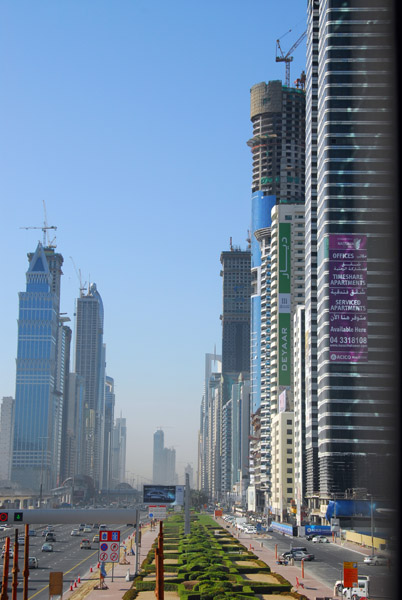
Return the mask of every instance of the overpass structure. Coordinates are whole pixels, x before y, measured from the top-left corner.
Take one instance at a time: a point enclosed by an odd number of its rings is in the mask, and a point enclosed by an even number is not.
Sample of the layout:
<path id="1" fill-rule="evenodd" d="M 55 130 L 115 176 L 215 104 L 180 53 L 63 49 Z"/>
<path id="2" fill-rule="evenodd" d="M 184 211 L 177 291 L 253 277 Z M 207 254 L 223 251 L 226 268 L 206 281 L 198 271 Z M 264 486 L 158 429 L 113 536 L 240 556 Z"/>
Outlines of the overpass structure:
<path id="1" fill-rule="evenodd" d="M 135 526 L 139 517 L 139 508 L 131 509 L 30 509 L 24 510 L 0 509 L 0 524 L 5 523 L 12 527 L 21 524 L 77 524 L 83 522 L 88 523 L 111 524 L 129 524 Z"/>

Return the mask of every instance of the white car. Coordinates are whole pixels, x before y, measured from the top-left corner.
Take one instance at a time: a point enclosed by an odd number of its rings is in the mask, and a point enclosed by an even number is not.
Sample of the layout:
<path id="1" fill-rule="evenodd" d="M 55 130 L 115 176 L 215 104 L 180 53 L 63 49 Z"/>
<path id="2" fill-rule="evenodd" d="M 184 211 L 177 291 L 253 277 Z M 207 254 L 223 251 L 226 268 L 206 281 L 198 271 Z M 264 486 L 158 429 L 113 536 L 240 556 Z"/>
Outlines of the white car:
<path id="1" fill-rule="evenodd" d="M 253 534 L 257 533 L 257 530 L 255 526 L 244 527 L 244 532 L 249 534 Z"/>
<path id="2" fill-rule="evenodd" d="M 80 534 L 80 533 L 79 529 L 73 529 L 70 534 L 70 536 L 79 536 Z"/>
<path id="3" fill-rule="evenodd" d="M 368 556 L 364 558 L 364 562 L 365 564 L 377 566 L 378 565 L 386 565 L 388 564 L 390 559 L 387 556 L 383 555 L 376 555 L 372 556 Z"/>
<path id="4" fill-rule="evenodd" d="M 35 568 L 36 570 L 38 567 L 38 559 L 35 557 L 29 557 L 28 560 L 28 567 L 31 569 Z"/>
<path id="5" fill-rule="evenodd" d="M 365 583 L 370 581 L 370 576 L 364 575 L 358 575 L 358 583 L 359 587 L 364 587 Z M 344 588 L 343 581 L 344 580 L 340 580 L 336 581 L 335 586 L 337 589 L 339 593 L 345 592 L 343 593 L 346 594 L 346 589 L 348 588 Z"/>
<path id="6" fill-rule="evenodd" d="M 312 540 L 313 543 L 329 543 L 329 539 L 326 536 L 320 535 L 313 537 Z"/>

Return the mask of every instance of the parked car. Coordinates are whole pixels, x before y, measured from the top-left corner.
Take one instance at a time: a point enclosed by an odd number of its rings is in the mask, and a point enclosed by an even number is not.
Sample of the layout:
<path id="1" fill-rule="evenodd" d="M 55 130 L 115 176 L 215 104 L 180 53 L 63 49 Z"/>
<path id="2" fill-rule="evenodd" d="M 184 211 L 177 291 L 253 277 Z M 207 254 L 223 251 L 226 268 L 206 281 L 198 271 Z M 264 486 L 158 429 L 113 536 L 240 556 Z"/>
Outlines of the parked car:
<path id="1" fill-rule="evenodd" d="M 79 529 L 73 529 L 70 534 L 70 536 L 79 536 L 80 534 L 80 533 Z"/>
<path id="2" fill-rule="evenodd" d="M 364 562 L 365 564 L 377 566 L 378 565 L 386 565 L 388 564 L 390 559 L 386 555 L 382 555 L 378 554 L 380 555 L 368 556 L 364 558 Z"/>
<path id="3" fill-rule="evenodd" d="M 47 542 L 45 542 L 42 546 L 41 551 L 44 552 L 53 552 L 54 549 L 52 544 Z"/>
<path id="4" fill-rule="evenodd" d="M 80 544 L 80 549 L 91 549 L 91 543 L 89 539 L 85 538 L 84 540 L 83 538 Z"/>
<path id="5" fill-rule="evenodd" d="M 320 535 L 313 537 L 312 540 L 313 543 L 329 543 L 329 539 L 325 536 L 323 535 Z"/>
<path id="6" fill-rule="evenodd" d="M 34 568 L 37 569 L 38 567 L 38 559 L 35 557 L 29 557 L 28 560 L 28 567 L 32 569 Z"/>

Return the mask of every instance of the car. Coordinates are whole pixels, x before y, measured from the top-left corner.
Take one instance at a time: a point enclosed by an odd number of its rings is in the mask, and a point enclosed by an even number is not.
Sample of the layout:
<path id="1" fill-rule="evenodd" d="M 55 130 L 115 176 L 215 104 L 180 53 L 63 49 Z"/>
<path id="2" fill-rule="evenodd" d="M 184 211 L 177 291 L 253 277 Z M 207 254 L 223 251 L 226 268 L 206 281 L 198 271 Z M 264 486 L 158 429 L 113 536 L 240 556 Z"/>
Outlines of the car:
<path id="1" fill-rule="evenodd" d="M 306 540 L 308 541 L 312 541 L 315 536 L 316 538 L 315 534 L 310 534 L 306 536 Z"/>
<path id="2" fill-rule="evenodd" d="M 25 544 L 25 537 L 23 536 L 18 536 L 18 543 L 20 546 L 24 546 Z"/>
<path id="3" fill-rule="evenodd" d="M 293 552 L 293 559 L 296 561 L 302 560 L 311 561 L 315 559 L 315 556 L 312 554 L 305 552 L 299 551 L 295 551 L 297 552 Z"/>
<path id="4" fill-rule="evenodd" d="M 377 566 L 378 565 L 388 565 L 390 561 L 389 557 L 385 555 L 382 555 L 378 554 L 380 555 L 368 556 L 364 558 L 364 562 L 365 564 Z"/>
<path id="5" fill-rule="evenodd" d="M 28 560 L 28 567 L 32 569 L 37 569 L 38 567 L 38 559 L 35 557 L 29 557 Z"/>
<path id="6" fill-rule="evenodd" d="M 86 525 L 83 523 L 82 522 L 79 526 L 79 530 L 80 532 L 83 531 Z"/>
<path id="7" fill-rule="evenodd" d="M 13 551 L 11 548 L 9 551 L 9 557 L 10 559 L 13 558 L 14 554 L 13 555 Z M 5 554 L 5 549 L 3 549 L 2 552 L 1 557 L 4 558 Z"/>
<path id="8" fill-rule="evenodd" d="M 44 552 L 53 552 L 54 549 L 52 544 L 47 542 L 45 542 L 42 546 L 41 551 Z"/>
<path id="9" fill-rule="evenodd" d="M 49 532 L 54 532 L 54 526 L 50 525 L 47 525 L 46 530 Z"/>
<path id="10" fill-rule="evenodd" d="M 325 536 L 323 535 L 320 535 L 313 537 L 312 540 L 313 543 L 329 543 L 329 539 Z"/>
<path id="11" fill-rule="evenodd" d="M 107 526 L 106 524 L 103 524 L 99 525 L 99 531 L 107 530 Z"/>
<path id="12" fill-rule="evenodd" d="M 28 533 L 29 537 L 36 537 L 37 535 L 37 534 L 36 530 L 32 529 L 29 529 Z"/>
<path id="13" fill-rule="evenodd" d="M 79 536 L 80 534 L 80 533 L 79 529 L 73 529 L 70 534 L 70 536 Z"/>
<path id="14" fill-rule="evenodd" d="M 85 526 L 83 530 L 83 533 L 91 533 L 92 531 L 92 527 L 88 526 Z"/>
<path id="15" fill-rule="evenodd" d="M 92 542 L 95 543 L 99 543 L 99 534 L 97 534 L 93 536 Z"/>
<path id="16" fill-rule="evenodd" d="M 49 531 L 46 533 L 45 540 L 47 542 L 55 542 L 56 540 L 56 536 L 54 532 Z"/>
<path id="17" fill-rule="evenodd" d="M 363 587 L 366 583 L 370 581 L 370 576 L 364 575 L 360 575 L 359 573 L 358 578 L 358 583 L 359 587 Z M 340 593 L 349 588 L 344 588 L 343 581 L 344 580 L 337 580 L 335 584 L 336 590 L 337 588 L 338 593 Z"/>
<path id="18" fill-rule="evenodd" d="M 99 529 L 99 524 L 97 523 L 95 523 L 92 525 L 93 529 Z"/>
<path id="19" fill-rule="evenodd" d="M 83 538 L 80 544 L 80 549 L 91 549 L 91 544 L 90 540 L 85 538 L 84 540 Z"/>

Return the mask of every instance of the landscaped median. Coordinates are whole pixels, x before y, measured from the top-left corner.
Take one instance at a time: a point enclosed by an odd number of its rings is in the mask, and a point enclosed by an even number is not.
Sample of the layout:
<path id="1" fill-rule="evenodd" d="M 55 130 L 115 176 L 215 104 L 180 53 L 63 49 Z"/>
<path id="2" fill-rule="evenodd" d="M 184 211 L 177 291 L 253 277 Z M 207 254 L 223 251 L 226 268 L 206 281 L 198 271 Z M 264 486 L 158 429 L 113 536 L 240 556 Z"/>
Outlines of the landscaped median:
<path id="1" fill-rule="evenodd" d="M 247 549 L 209 516 L 193 514 L 191 518 L 191 534 L 184 535 L 184 516 L 175 514 L 166 520 L 163 527 L 164 579 L 165 600 L 172 598 L 179 598 L 183 600 L 248 600 L 256 598 L 271 600 L 307 600 L 305 596 L 292 591 L 292 585 L 282 576 L 272 572 L 269 566 L 258 558 L 253 552 Z M 150 597 L 149 592 L 155 590 L 155 551 L 156 542 L 142 564 L 139 576 L 134 580 L 132 589 L 123 596 L 123 600 L 143 599 Z"/>

